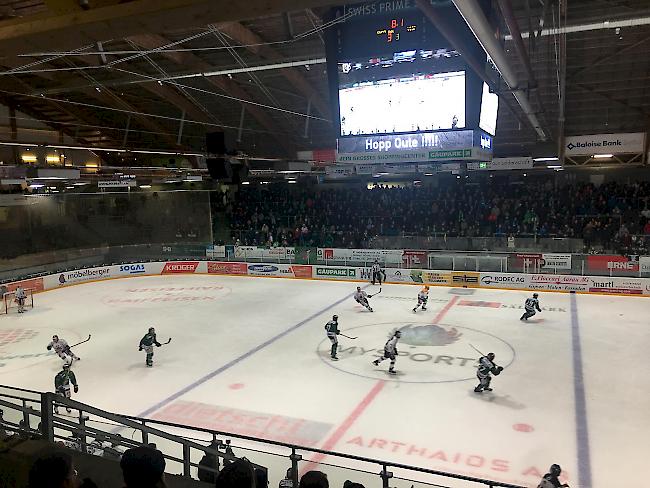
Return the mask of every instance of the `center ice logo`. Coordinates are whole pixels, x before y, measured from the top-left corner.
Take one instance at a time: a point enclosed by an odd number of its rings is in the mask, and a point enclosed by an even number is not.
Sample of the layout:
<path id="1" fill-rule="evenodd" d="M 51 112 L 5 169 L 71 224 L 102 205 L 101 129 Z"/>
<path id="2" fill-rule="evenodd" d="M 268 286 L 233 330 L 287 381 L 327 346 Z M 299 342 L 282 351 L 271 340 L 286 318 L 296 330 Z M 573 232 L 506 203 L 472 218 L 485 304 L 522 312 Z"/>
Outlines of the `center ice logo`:
<path id="1" fill-rule="evenodd" d="M 413 321 L 380 323 L 356 327 L 347 327 L 341 324 L 344 333 L 358 339 L 349 339 L 339 335 L 338 362 L 330 361 L 330 342 L 325 336 L 318 346 L 318 354 L 325 364 L 341 372 L 376 380 L 383 380 L 407 383 L 445 383 L 476 380 L 476 367 L 479 355 L 470 345 L 470 343 L 485 353 L 495 352 L 498 363 L 506 368 L 513 363 L 515 355 L 513 347 L 500 337 L 479 329 L 480 325 L 475 328 Z M 398 355 L 396 369 L 400 374 L 390 377 L 386 372 L 387 367 L 374 367 L 371 361 L 383 355 L 384 344 L 397 329 L 403 333 L 397 345 Z"/>

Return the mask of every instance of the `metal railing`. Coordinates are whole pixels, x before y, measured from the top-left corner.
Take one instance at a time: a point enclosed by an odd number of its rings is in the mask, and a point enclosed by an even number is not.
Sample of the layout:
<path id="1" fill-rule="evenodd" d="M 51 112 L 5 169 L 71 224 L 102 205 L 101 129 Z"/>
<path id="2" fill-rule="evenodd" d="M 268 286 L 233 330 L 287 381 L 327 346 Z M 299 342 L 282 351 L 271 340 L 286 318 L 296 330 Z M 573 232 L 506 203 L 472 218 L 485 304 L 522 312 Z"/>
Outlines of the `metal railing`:
<path id="1" fill-rule="evenodd" d="M 439 487 L 443 488 L 488 487 L 523 488 L 517 485 L 396 463 L 269 440 L 154 420 L 115 414 L 48 392 L 41 392 L 0 385 L 0 408 L 4 411 L 0 418 L 0 436 L 14 435 L 21 439 L 39 438 L 54 442 L 62 442 L 68 447 L 86 453 L 106 456 L 105 450 L 110 449 L 113 456 L 128 448 L 152 444 L 163 453 L 167 462 L 167 472 L 179 471 L 185 478 L 196 478 L 200 458 L 207 454 L 217 457 L 217 469 L 201 468 L 217 473 L 220 465 L 230 463 L 235 459 L 245 457 L 255 466 L 266 470 L 270 484 L 276 486 L 287 470 L 291 467 L 294 486 L 298 486 L 299 473 L 316 468 L 327 473 L 331 486 L 342 486 L 345 480 L 351 479 L 368 487 L 381 484 L 382 488 Z M 229 451 L 208 447 L 207 443 L 219 446 L 228 446 Z M 70 413 L 62 413 L 69 408 Z"/>

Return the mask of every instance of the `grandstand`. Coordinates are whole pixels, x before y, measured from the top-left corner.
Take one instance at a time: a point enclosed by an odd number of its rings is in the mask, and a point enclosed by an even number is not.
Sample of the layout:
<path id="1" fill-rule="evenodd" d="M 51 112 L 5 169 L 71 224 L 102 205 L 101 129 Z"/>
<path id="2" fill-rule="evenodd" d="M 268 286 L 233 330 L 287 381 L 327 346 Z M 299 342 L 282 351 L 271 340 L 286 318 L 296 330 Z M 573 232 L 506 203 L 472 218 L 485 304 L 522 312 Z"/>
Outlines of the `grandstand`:
<path id="1" fill-rule="evenodd" d="M 324 0 L 220 2 L 205 0 L 6 0 L 0 8 L 0 445 L 0 485 L 13 488 L 59 487 L 312 488 L 641 487 L 650 426 L 647 377 L 650 299 L 650 82 L 650 3 L 646 0 L 394 0 L 346 4 Z"/>

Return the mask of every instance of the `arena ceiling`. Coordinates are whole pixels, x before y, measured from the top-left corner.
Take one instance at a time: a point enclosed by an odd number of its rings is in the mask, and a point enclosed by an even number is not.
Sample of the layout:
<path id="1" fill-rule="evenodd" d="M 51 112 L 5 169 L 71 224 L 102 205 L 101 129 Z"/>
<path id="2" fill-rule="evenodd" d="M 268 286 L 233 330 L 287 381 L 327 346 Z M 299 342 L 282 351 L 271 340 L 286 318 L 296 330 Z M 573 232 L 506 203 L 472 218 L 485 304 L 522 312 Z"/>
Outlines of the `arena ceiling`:
<path id="1" fill-rule="evenodd" d="M 333 148 L 336 141 L 330 114 L 323 36 L 323 17 L 332 0 L 249 0 L 242 2 L 199 0 L 136 0 L 128 2 L 113 0 L 3 0 L 0 4 L 0 103 L 40 120 L 83 146 L 141 148 L 204 151 L 206 132 L 225 131 L 232 146 L 252 156 L 294 158 L 297 150 Z M 544 143 L 495 70 L 486 70 L 501 98 L 495 150 L 497 155 L 542 155 L 556 150 L 558 133 L 573 134 L 646 131 L 650 121 L 650 2 L 643 0 L 494 0 L 488 16 L 523 89 L 548 140 Z M 518 31 L 522 32 L 522 42 L 517 44 Z M 564 79 L 567 93 L 561 96 Z"/>

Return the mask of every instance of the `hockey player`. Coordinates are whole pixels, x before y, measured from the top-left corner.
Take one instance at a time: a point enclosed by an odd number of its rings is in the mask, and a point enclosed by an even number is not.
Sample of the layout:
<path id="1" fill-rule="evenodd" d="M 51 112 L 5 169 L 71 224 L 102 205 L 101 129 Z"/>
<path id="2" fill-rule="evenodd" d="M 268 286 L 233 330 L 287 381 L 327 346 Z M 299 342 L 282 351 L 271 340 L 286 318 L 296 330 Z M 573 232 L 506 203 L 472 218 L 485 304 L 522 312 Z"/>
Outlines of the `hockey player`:
<path id="1" fill-rule="evenodd" d="M 569 484 L 561 484 L 558 477 L 561 473 L 561 468 L 558 464 L 554 464 L 550 466 L 549 473 L 544 475 L 542 479 L 538 485 L 538 488 L 569 488 Z"/>
<path id="2" fill-rule="evenodd" d="M 428 299 L 429 287 L 428 285 L 425 285 L 418 294 L 418 301 L 417 306 L 413 308 L 413 312 L 416 312 L 421 305 L 423 312 L 424 310 L 425 312 Z"/>
<path id="3" fill-rule="evenodd" d="M 18 313 L 24 313 L 25 311 L 24 305 L 25 305 L 26 298 L 27 296 L 25 290 L 21 287 L 19 285 L 15 291 L 15 300 L 18 304 Z"/>
<path id="4" fill-rule="evenodd" d="M 388 372 L 391 374 L 396 374 L 395 368 L 396 359 L 398 352 L 396 346 L 398 341 L 401 336 L 401 331 L 396 330 L 393 335 L 386 343 L 384 347 L 384 356 L 373 361 L 373 365 L 378 366 L 382 361 L 386 359 L 390 359 L 390 364 Z"/>
<path id="5" fill-rule="evenodd" d="M 378 260 L 376 258 L 371 268 L 372 278 L 372 284 L 375 285 L 377 280 L 378 281 L 380 286 L 382 285 L 383 273 L 381 266 Z"/>
<path id="6" fill-rule="evenodd" d="M 490 373 L 494 374 L 495 376 L 500 374 L 504 367 L 498 366 L 494 363 L 495 354 L 491 352 L 484 356 L 479 359 L 479 364 L 477 372 L 477 377 L 481 383 L 475 387 L 474 392 L 479 393 L 483 391 L 493 391 L 490 387 L 491 378 Z"/>
<path id="7" fill-rule="evenodd" d="M 338 342 L 338 337 L 337 337 L 340 333 L 338 326 L 338 315 L 333 315 L 332 320 L 328 322 L 325 326 L 327 336 L 331 343 L 331 350 L 330 354 L 332 360 L 338 360 L 337 354 Z"/>
<path id="8" fill-rule="evenodd" d="M 80 358 L 73 353 L 71 349 L 66 340 L 62 339 L 59 339 L 58 335 L 53 335 L 52 340 L 47 346 L 47 350 L 54 350 L 62 360 L 66 361 L 66 355 L 70 356 L 73 359 L 80 360 Z"/>
<path id="9" fill-rule="evenodd" d="M 55 386 L 55 390 L 57 394 L 66 398 L 71 398 L 70 386 L 72 383 L 75 393 L 78 393 L 78 384 L 74 373 L 70 369 L 69 364 L 65 363 L 62 370 L 56 375 L 54 380 Z M 58 414 L 58 407 L 55 403 L 54 411 Z M 66 406 L 66 410 L 69 414 L 72 410 Z"/>
<path id="10" fill-rule="evenodd" d="M 521 321 L 527 321 L 528 319 L 536 314 L 536 312 L 542 312 L 540 307 L 537 293 L 533 293 L 532 298 L 526 299 L 524 307 L 525 307 L 525 312 L 520 318 Z"/>
<path id="11" fill-rule="evenodd" d="M 156 339 L 155 327 L 150 327 L 147 334 L 142 338 L 139 344 L 139 351 L 145 350 L 146 354 L 146 367 L 153 367 L 153 345 L 160 348 L 161 344 Z"/>
<path id="12" fill-rule="evenodd" d="M 368 300 L 369 296 L 366 292 L 361 290 L 361 287 L 357 287 L 356 291 L 354 294 L 354 300 L 363 306 L 368 310 L 373 313 L 373 309 L 370 306 Z"/>

